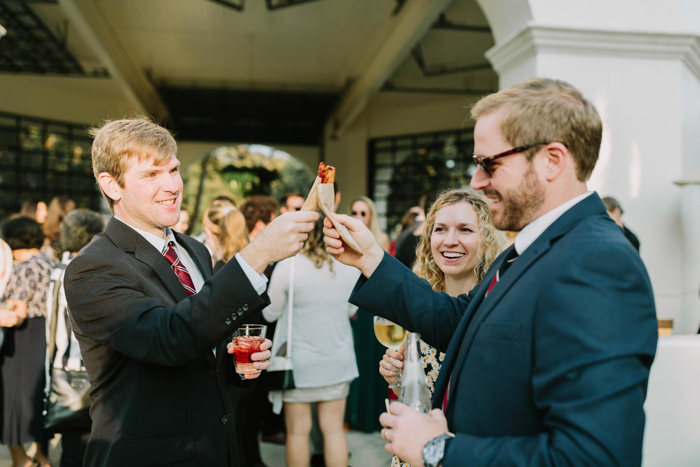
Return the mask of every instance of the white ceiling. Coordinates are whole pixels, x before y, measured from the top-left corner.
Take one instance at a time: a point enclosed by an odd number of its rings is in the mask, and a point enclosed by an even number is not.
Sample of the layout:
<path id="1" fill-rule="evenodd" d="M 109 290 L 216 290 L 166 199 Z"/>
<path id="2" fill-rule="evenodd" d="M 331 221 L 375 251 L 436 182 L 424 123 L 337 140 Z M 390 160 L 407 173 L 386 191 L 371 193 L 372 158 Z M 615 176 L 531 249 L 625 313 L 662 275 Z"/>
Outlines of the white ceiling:
<path id="1" fill-rule="evenodd" d="M 221 86 L 244 89 L 308 90 L 339 92 L 347 81 L 360 75 L 390 32 L 397 17 L 392 15 L 396 0 L 320 0 L 272 11 L 267 10 L 264 0 L 247 0 L 243 13 L 208 0 L 88 0 L 93 2 L 112 30 L 113 37 L 127 53 L 136 68 L 148 71 L 157 80 L 174 85 Z M 452 67 L 486 62 L 483 53 L 493 45 L 493 37 L 487 33 L 431 29 L 420 42 L 427 66 L 442 64 Z M 426 78 L 410 56 L 396 71 L 390 80 L 397 86 L 459 89 L 468 88 L 475 89 L 496 88 L 497 77 L 491 69 Z M 453 23 L 483 26 L 489 25 L 475 0 L 454 0 L 445 13 L 447 19 Z M 69 24 L 68 47 L 87 69 L 103 66 L 90 47 Z M 53 31 L 65 28 L 66 16 L 58 4 L 34 4 L 34 8 Z"/>

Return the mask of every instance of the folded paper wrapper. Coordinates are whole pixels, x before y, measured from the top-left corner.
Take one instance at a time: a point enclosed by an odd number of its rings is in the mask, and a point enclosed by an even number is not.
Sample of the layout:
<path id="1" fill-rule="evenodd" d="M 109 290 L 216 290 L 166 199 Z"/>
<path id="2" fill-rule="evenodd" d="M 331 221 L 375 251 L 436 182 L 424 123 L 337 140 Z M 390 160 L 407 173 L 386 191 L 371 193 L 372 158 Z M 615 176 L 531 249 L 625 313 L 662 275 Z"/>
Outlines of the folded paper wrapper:
<path id="1" fill-rule="evenodd" d="M 303 206 L 300 211 L 316 211 L 320 208 L 332 223 L 340 235 L 343 241 L 352 249 L 362 256 L 363 253 L 356 241 L 350 234 L 346 227 L 335 220 L 330 214 L 334 211 L 335 197 L 334 189 L 332 183 L 321 183 L 321 178 L 317 177 Z"/>

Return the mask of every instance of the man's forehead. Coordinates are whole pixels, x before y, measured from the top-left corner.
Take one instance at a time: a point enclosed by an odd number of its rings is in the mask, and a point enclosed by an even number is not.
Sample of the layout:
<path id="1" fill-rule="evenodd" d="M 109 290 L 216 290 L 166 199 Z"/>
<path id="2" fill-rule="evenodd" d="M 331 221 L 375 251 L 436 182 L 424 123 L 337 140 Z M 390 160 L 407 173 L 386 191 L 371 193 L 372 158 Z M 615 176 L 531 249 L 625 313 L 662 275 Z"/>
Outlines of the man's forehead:
<path id="1" fill-rule="evenodd" d="M 135 154 L 130 156 L 127 160 L 126 168 L 128 169 L 134 167 L 138 170 L 159 169 L 164 169 L 179 165 L 180 163 L 175 154 L 167 155 L 144 153 L 142 154 Z"/>

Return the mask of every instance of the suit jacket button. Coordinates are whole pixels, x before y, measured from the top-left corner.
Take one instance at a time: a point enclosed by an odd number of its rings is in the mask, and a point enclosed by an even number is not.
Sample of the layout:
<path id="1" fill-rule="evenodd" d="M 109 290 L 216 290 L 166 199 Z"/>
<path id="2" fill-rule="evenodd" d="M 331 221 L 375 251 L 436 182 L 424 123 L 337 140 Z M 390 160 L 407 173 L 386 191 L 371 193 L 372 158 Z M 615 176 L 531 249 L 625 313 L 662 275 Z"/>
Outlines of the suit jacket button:
<path id="1" fill-rule="evenodd" d="M 226 326 L 227 325 L 231 325 L 232 324 L 232 320 L 231 318 L 227 318 L 225 321 Z"/>
<path id="2" fill-rule="evenodd" d="M 249 309 L 249 308 L 248 304 L 243 304 L 242 307 L 243 311 L 248 311 Z"/>
<path id="3" fill-rule="evenodd" d="M 243 312 L 240 308 L 237 313 L 239 315 L 237 316 L 242 316 Z"/>
<path id="4" fill-rule="evenodd" d="M 226 424 L 228 420 L 227 416 L 223 416 L 221 419 L 221 423 L 225 425 Z"/>

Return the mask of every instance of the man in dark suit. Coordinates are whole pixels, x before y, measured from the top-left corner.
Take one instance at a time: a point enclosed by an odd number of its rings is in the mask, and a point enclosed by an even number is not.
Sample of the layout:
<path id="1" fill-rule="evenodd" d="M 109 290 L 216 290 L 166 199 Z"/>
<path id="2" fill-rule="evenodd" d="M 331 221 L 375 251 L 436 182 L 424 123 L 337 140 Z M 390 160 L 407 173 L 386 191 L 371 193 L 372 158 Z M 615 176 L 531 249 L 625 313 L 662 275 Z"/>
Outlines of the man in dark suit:
<path id="1" fill-rule="evenodd" d="M 595 108 L 570 84 L 550 79 L 534 79 L 482 99 L 471 112 L 475 120 L 475 161 L 478 167 L 470 185 L 490 197 L 494 223 L 499 229 L 519 232 L 514 243 L 492 265 L 483 282 L 469 294 L 455 298 L 434 291 L 423 281 L 381 251 L 363 226 L 348 217 L 336 216 L 347 226 L 365 253 L 361 258 L 343 245 L 336 231 L 326 224 L 327 251 L 364 272 L 350 299 L 355 304 L 422 334 L 423 340 L 447 353 L 437 381 L 431 414 L 425 415 L 397 402 L 381 418 L 387 449 L 415 467 L 457 466 L 640 466 L 645 419 L 643 406 L 657 339 L 655 308 L 651 286 L 643 263 L 608 215 L 598 195 L 587 191 L 585 183 L 595 166 L 603 129 Z"/>
<path id="2" fill-rule="evenodd" d="M 183 186 L 176 154 L 176 143 L 168 131 L 145 119 L 112 121 L 93 131 L 92 159 L 95 177 L 114 214 L 101 234 L 79 253 L 67 268 L 65 286 L 72 324 L 92 386 L 92 431 L 85 458 L 85 466 L 145 466 L 160 465 L 237 467 L 238 453 L 233 424 L 234 412 L 228 385 L 244 384 L 234 370 L 232 358 L 233 346 L 227 339 L 235 329 L 251 320 L 250 316 L 269 304 L 265 291 L 266 279 L 260 275 L 268 264 L 297 253 L 318 217 L 316 213 L 290 213 L 271 223 L 267 230 L 212 277 L 212 260 L 203 244 L 168 228 L 178 222 Z M 267 369 L 270 343 L 268 339 L 253 357 L 255 369 Z M 253 379 L 259 374 L 247 374 L 245 379 Z"/>

